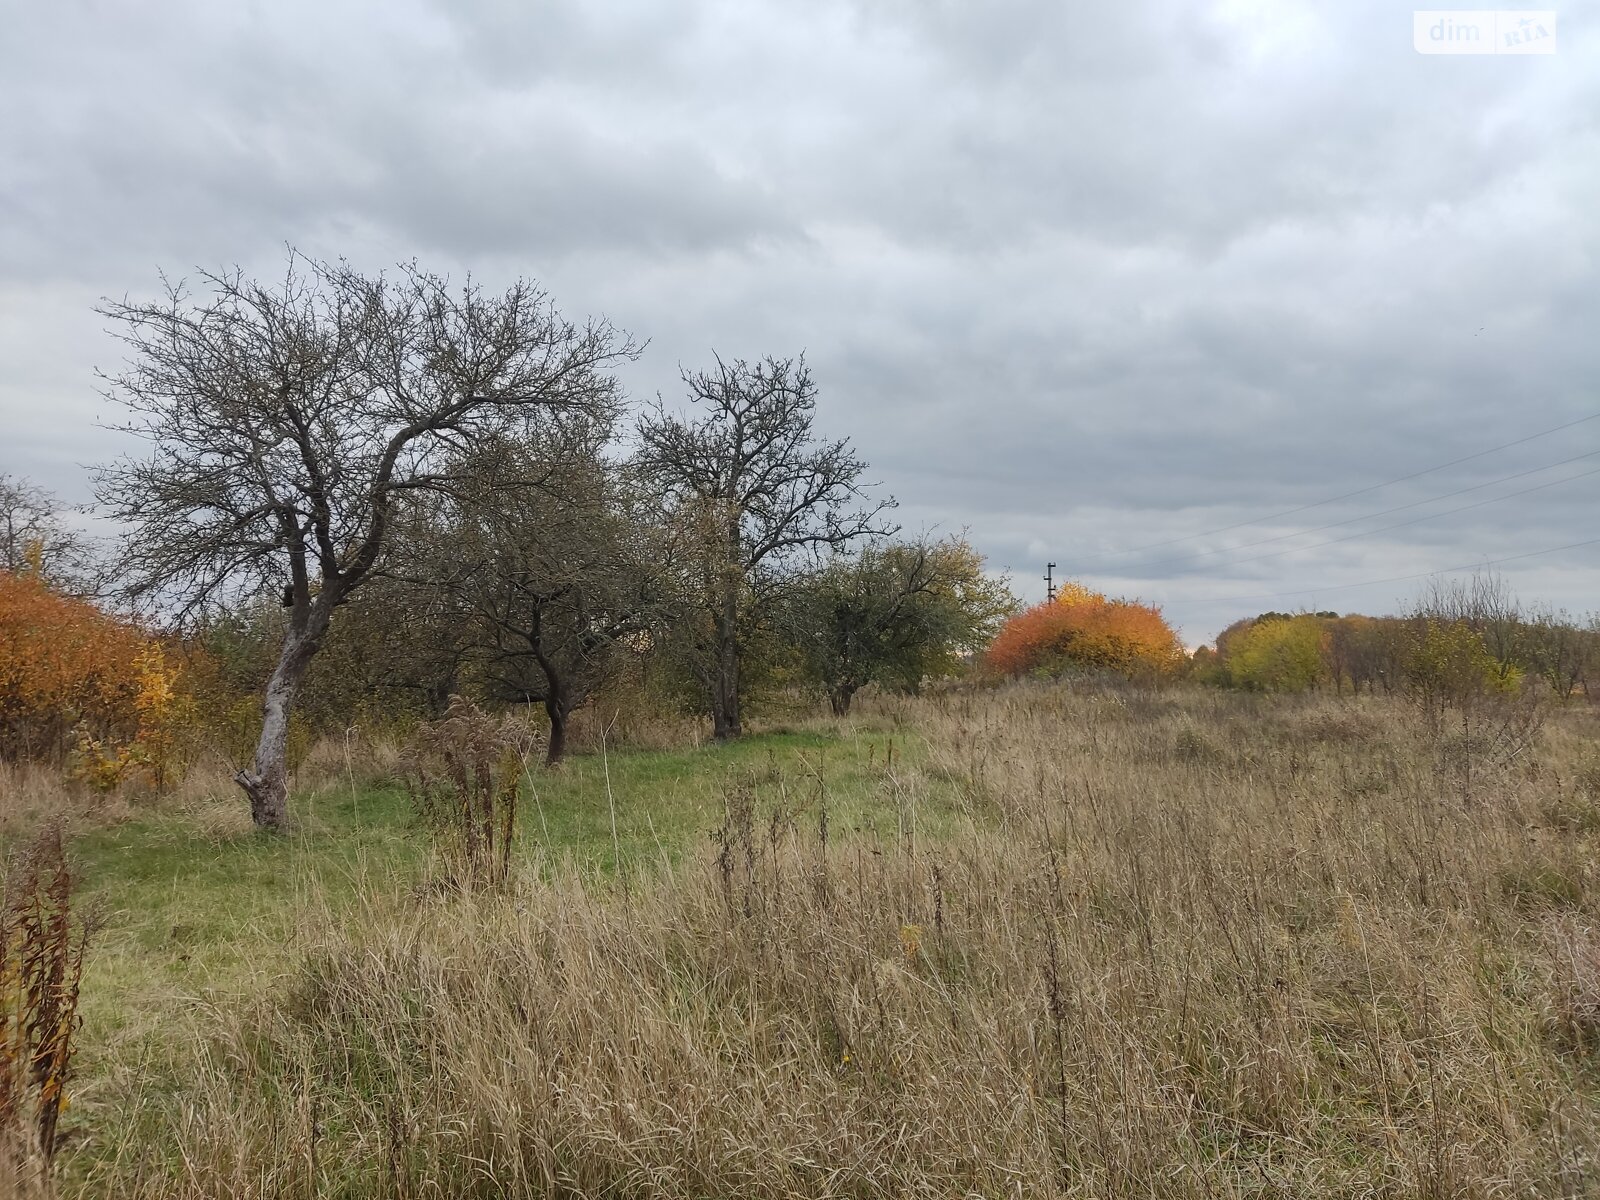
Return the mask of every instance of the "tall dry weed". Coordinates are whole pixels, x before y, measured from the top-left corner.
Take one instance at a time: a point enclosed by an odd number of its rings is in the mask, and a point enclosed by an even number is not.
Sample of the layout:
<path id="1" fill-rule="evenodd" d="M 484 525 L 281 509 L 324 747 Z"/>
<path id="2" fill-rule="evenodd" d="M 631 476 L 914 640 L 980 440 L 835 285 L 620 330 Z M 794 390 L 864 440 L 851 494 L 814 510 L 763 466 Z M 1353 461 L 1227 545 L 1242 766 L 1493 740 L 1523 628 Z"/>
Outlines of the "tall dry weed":
<path id="1" fill-rule="evenodd" d="M 561 870 L 504 889 L 371 906 L 359 921 L 327 932 L 279 1003 L 221 1018 L 192 1064 L 144 1102 L 141 1148 L 98 1183 L 148 1195 L 834 1197 L 891 1196 L 1426 1197 L 1583 1196 L 1600 1191 L 1592 1037 L 1600 888 L 1595 830 L 1553 820 L 1552 796 L 1576 796 L 1574 755 L 1594 728 L 1540 742 L 1529 759 L 1484 769 L 1470 805 L 1438 770 L 1427 731 L 1402 703 L 1026 686 L 981 694 L 941 693 L 900 710 L 921 740 L 922 769 L 896 777 L 921 792 L 883 837 L 828 829 L 826 794 L 806 801 L 757 777 L 730 783 L 712 843 L 690 861 L 616 882 Z M 965 813 L 941 838 L 915 835 L 916 813 L 941 804 Z"/>
<path id="2" fill-rule="evenodd" d="M 74 912 L 72 872 L 65 858 L 60 827 L 50 823 L 6 863 L 0 902 L 0 1175 L 16 1186 L 42 1186 L 57 1148 L 60 1116 L 67 1103 L 83 958 L 95 922 Z"/>
<path id="3" fill-rule="evenodd" d="M 453 886 L 500 885 L 508 878 L 516 828 L 519 791 L 538 738 L 514 717 L 492 717 L 461 697 L 454 697 L 443 720 L 420 725 L 403 755 L 403 780 L 420 828 L 431 838 L 445 868 L 445 881 Z"/>

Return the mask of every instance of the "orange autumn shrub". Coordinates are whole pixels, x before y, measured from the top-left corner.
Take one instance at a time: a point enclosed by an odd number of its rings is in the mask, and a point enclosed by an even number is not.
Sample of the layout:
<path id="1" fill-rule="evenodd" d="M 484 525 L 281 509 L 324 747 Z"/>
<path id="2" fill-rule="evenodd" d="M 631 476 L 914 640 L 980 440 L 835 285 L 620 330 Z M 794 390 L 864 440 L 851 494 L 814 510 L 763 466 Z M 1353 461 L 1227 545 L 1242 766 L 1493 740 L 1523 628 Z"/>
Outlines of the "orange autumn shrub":
<path id="1" fill-rule="evenodd" d="M 988 649 L 986 660 L 991 669 L 1013 676 L 1039 672 L 1052 673 L 1070 669 L 1108 671 L 1131 676 L 1152 672 L 1165 673 L 1177 668 L 1184 659 L 1181 643 L 1156 607 L 1126 600 L 1112 600 L 1077 583 L 1064 584 L 1055 600 L 1029 608 L 1006 623 Z"/>
<path id="2" fill-rule="evenodd" d="M 0 755 L 13 759 L 30 758 L 60 759 L 70 751 L 76 770 L 94 785 L 110 787 L 137 770 L 159 782 L 174 715 L 176 671 L 158 643 L 132 624 L 104 612 L 87 601 L 56 592 L 34 573 L 0 572 Z"/>

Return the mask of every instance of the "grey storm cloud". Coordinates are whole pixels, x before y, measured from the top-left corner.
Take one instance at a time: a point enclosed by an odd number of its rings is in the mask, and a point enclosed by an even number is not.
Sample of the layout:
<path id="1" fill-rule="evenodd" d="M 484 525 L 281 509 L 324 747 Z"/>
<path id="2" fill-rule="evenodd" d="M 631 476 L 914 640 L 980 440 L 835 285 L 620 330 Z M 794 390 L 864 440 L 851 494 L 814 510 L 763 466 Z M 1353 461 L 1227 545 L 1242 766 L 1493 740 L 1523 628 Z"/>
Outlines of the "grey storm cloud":
<path id="1" fill-rule="evenodd" d="M 12 9 L 0 58 L 0 468 L 86 500 L 85 465 L 124 449 L 92 373 L 119 357 L 92 310 L 98 296 L 147 293 L 168 273 L 233 263 L 275 272 L 286 244 L 376 267 L 406 259 L 491 280 L 533 274 L 569 312 L 603 312 L 651 345 L 625 377 L 634 396 L 675 398 L 678 367 L 725 355 L 806 352 L 823 389 L 821 421 L 856 440 L 910 528 L 962 529 L 1031 596 L 1047 559 L 1108 589 L 1162 602 L 1193 642 L 1259 607 L 1392 608 L 1409 584 L 1346 587 L 1586 540 L 1600 456 L 1386 517 L 1357 518 L 1600 449 L 1600 420 L 1304 513 L 1279 514 L 1600 412 L 1600 18 L 1591 2 L 1559 11 L 1559 53 L 1529 58 L 1419 56 L 1411 47 L 1411 10 L 1391 3 L 1127 2 L 1094 7 L 1033 0 L 738 0 L 682 3 L 163 3 L 67 0 Z M 1519 591 L 1577 609 L 1600 608 L 1600 546 L 1505 565 Z M 1368 536 L 1365 531 L 1482 499 L 1491 503 Z M 1339 528 L 1244 546 L 1337 521 Z"/>

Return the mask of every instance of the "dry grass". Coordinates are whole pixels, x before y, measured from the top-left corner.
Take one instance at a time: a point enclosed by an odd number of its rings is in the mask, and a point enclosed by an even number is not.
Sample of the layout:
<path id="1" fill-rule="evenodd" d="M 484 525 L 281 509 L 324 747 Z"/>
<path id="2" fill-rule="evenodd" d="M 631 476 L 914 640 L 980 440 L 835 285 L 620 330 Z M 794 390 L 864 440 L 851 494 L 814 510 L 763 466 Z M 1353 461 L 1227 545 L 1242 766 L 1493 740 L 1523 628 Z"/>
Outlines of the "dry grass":
<path id="1" fill-rule="evenodd" d="M 103 827 L 156 813 L 181 818 L 212 837 L 247 832 L 249 815 L 233 777 L 234 767 L 215 752 L 199 754 L 178 780 L 161 792 L 153 791 L 146 780 L 134 780 L 105 792 L 70 777 L 58 764 L 0 761 L 0 845 L 12 844 L 47 823 L 59 823 L 70 832 Z M 297 792 L 314 792 L 340 786 L 357 787 L 398 780 L 402 773 L 400 740 L 390 734 L 370 735 L 354 726 L 343 735 L 318 738 L 295 766 L 294 781 Z"/>
<path id="2" fill-rule="evenodd" d="M 101 816 L 117 801 L 68 783 L 58 768 L 28 762 L 16 763 L 0 759 L 0 838 L 9 842 L 53 819 L 74 824 Z"/>
<path id="3" fill-rule="evenodd" d="M 599 697 L 594 704 L 573 714 L 568 727 L 568 751 L 577 754 L 597 754 L 601 749 L 666 750 L 703 745 L 709 738 L 705 720 L 698 714 L 686 714 L 658 708 L 649 709 L 625 695 Z"/>
<path id="4" fill-rule="evenodd" d="M 1590 712 L 1562 712 L 1527 754 L 1490 764 L 1394 703 L 1037 688 L 946 695 L 883 706 L 868 719 L 916 728 L 929 745 L 924 772 L 907 772 L 898 830 L 873 840 L 829 829 L 825 791 L 789 796 L 781 808 L 735 785 L 718 843 L 679 865 L 617 883 L 560 871 L 496 895 L 422 896 L 410 885 L 372 895 L 359 918 L 323 928 L 281 994 L 194 1015 L 193 1051 L 131 1089 L 116 1152 L 97 1159 L 83 1187 L 97 1194 L 165 1196 L 1160 1196 L 1582 1196 L 1600 1193 L 1595 1055 L 1600 1046 L 1600 770 Z M 962 796 L 962 827 L 935 840 L 919 829 L 919 789 L 937 784 Z"/>

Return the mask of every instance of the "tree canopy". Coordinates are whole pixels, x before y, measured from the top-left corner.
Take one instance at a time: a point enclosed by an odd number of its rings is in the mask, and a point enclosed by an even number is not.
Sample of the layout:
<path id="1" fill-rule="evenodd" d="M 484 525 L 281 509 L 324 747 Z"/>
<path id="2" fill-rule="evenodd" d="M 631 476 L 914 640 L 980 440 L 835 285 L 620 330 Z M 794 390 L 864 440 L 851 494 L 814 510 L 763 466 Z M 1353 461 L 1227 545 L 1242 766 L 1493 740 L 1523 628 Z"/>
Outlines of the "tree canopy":
<path id="1" fill-rule="evenodd" d="M 514 434 L 532 420 L 580 419 L 615 409 L 621 394 L 609 368 L 636 353 L 636 346 L 602 320 L 576 324 L 560 316 L 542 289 L 523 279 L 494 294 L 470 279 L 458 285 L 410 264 L 389 277 L 291 255 L 282 280 L 265 284 L 234 270 L 200 275 L 200 296 L 174 282 L 157 302 L 109 302 L 100 310 L 118 330 L 131 355 L 124 371 L 107 376 L 110 395 L 133 414 L 127 429 L 149 445 L 147 456 L 126 458 L 101 472 L 98 492 L 108 514 L 130 530 L 118 566 L 127 596 L 160 602 L 182 616 L 237 597 L 282 591 L 290 617 L 276 668 L 265 689 L 263 729 L 253 765 L 237 773 L 258 824 L 280 828 L 286 821 L 287 774 L 284 741 L 296 692 L 337 608 L 372 574 L 384 555 L 400 507 L 418 493 L 449 491 L 459 480 L 451 465 L 475 445 Z"/>

